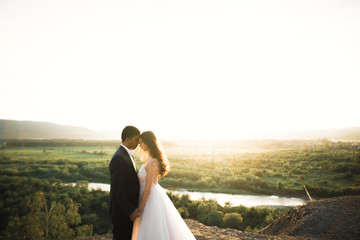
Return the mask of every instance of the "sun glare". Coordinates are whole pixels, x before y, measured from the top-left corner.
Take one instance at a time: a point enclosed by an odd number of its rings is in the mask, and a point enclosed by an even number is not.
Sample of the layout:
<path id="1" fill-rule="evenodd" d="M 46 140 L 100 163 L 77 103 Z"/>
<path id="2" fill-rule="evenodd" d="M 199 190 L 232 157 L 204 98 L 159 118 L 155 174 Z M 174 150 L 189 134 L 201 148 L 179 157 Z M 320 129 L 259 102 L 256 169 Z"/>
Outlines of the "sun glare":
<path id="1" fill-rule="evenodd" d="M 0 118 L 7 119 L 46 121 L 69 125 L 82 126 L 97 130 L 120 130 L 126 125 L 135 125 L 142 129 L 157 131 L 163 138 L 186 139 L 231 139 L 265 137 L 279 131 L 323 129 L 358 126 L 360 119 L 358 104 L 360 53 L 359 6 L 355 1 L 345 4 L 340 1 L 241 1 L 144 1 L 126 2 L 70 1 L 54 2 L 35 0 L 30 2 L 26 1 L 0 3 L 0 30 L 3 34 L 0 46 L 0 79 L 1 83 L 0 96 L 2 107 Z"/>

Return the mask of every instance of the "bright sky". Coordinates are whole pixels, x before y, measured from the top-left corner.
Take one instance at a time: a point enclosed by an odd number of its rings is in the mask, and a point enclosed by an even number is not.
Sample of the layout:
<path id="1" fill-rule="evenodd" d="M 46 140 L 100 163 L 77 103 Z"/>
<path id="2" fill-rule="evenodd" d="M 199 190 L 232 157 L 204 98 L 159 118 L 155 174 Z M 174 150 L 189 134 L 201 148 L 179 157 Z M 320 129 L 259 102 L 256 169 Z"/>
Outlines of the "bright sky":
<path id="1" fill-rule="evenodd" d="M 124 0 L 52 0 L 0 0 L 0 119 L 46 121 L 69 125 L 82 126 L 97 130 L 120 130 L 127 124 L 135 125 L 141 130 L 152 130 L 162 139 L 221 139 L 254 138 L 273 131 L 288 130 L 306 130 L 360 126 L 360 1 L 356 0 Z"/>

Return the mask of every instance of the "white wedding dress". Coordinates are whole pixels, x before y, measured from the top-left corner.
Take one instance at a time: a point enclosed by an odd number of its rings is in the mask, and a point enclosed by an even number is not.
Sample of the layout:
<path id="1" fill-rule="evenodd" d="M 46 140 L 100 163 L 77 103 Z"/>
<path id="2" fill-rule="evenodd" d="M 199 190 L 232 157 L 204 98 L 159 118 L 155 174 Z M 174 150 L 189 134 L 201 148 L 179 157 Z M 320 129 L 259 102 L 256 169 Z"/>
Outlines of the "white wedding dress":
<path id="1" fill-rule="evenodd" d="M 153 183 L 150 194 L 146 203 L 142 216 L 136 219 L 134 223 L 132 240 L 196 240 L 166 193 L 166 191 L 157 183 Z M 138 176 L 140 184 L 140 199 L 145 188 L 147 172 L 143 165 L 138 172 Z"/>

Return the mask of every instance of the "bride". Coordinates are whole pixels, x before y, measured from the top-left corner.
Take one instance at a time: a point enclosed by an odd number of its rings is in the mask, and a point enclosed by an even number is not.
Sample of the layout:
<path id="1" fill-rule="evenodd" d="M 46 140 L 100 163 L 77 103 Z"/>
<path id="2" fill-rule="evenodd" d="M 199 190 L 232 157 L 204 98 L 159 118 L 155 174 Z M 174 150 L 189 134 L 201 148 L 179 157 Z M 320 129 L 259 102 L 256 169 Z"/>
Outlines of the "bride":
<path id="1" fill-rule="evenodd" d="M 135 220 L 133 230 L 132 240 L 151 240 L 155 239 L 160 240 L 195 240 L 195 238 L 183 220 L 173 204 L 167 195 L 165 190 L 158 184 L 158 179 L 166 175 L 169 170 L 169 165 L 165 156 L 160 148 L 157 140 L 153 132 L 149 131 L 141 133 L 140 140 L 140 158 L 146 163 L 139 169 L 138 176 L 140 184 L 140 194 L 139 211 L 141 212 L 141 216 Z"/>

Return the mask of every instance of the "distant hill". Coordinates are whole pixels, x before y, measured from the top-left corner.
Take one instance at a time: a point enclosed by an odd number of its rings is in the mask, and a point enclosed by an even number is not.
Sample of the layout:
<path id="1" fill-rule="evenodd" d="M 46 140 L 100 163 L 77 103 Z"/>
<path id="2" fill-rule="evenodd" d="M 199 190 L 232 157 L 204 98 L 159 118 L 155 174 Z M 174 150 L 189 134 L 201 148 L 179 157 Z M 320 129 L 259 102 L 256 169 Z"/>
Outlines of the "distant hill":
<path id="1" fill-rule="evenodd" d="M 21 138 L 26 139 L 100 139 L 120 139 L 120 132 L 111 131 L 101 132 L 94 131 L 84 127 L 68 126 L 47 122 L 21 121 L 0 119 L 0 139 L 17 139 Z M 325 138 L 336 141 L 339 140 L 356 140 L 360 141 L 360 127 L 351 127 L 353 128 L 319 130 L 309 131 L 287 132 L 279 134 L 274 134 L 274 136 L 270 136 L 267 138 L 278 139 L 314 139 Z"/>
<path id="2" fill-rule="evenodd" d="M 120 133 L 116 132 L 98 132 L 82 127 L 68 126 L 47 122 L 22 121 L 8 120 L 4 120 L 0 119 L 0 139 L 62 139 L 120 139 Z"/>
<path id="3" fill-rule="evenodd" d="M 286 139 L 308 139 L 325 138 L 336 141 L 337 140 L 360 140 L 360 127 L 350 127 L 352 128 L 336 129 L 327 129 L 321 130 L 305 131 L 287 132 L 280 135 L 279 138 Z"/>

